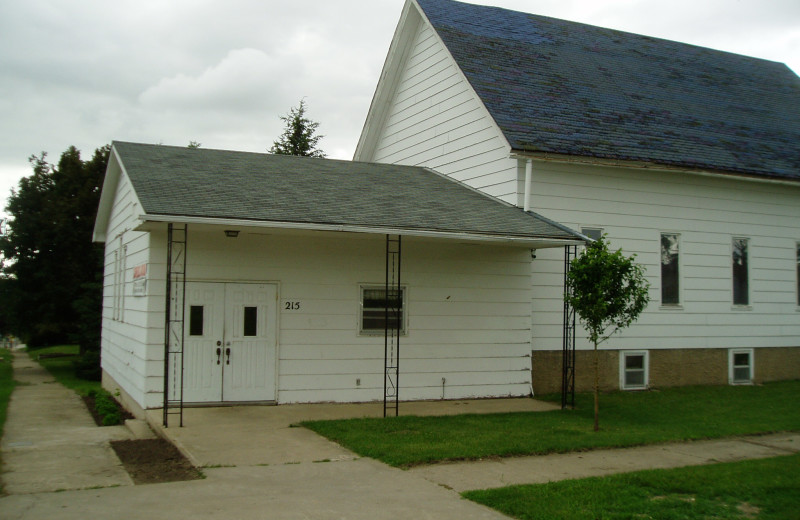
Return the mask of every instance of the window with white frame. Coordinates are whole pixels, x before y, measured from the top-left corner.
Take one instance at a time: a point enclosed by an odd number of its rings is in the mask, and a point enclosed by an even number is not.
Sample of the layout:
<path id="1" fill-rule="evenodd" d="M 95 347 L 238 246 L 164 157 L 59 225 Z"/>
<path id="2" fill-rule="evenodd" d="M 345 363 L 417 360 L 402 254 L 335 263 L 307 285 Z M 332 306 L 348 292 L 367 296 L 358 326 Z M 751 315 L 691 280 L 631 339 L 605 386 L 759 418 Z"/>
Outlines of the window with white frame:
<path id="1" fill-rule="evenodd" d="M 676 233 L 661 233 L 661 301 L 662 305 L 680 305 L 679 257 L 680 249 L 680 235 Z"/>
<path id="2" fill-rule="evenodd" d="M 749 239 L 745 238 L 733 238 L 732 247 L 732 268 L 733 290 L 733 305 L 747 306 L 750 304 L 749 293 Z"/>
<path id="3" fill-rule="evenodd" d="M 649 382 L 649 360 L 648 351 L 620 351 L 620 387 L 624 390 L 628 390 L 647 389 Z"/>
<path id="4" fill-rule="evenodd" d="M 754 353 L 753 349 L 729 349 L 729 380 L 730 384 L 748 384 L 752 383 L 754 372 Z"/>
<path id="5" fill-rule="evenodd" d="M 114 269 L 112 289 L 113 293 L 112 308 L 112 319 L 115 321 L 119 319 L 119 307 L 120 285 L 119 281 L 120 277 L 120 271 L 119 267 L 121 250 L 114 250 Z"/>
<path id="6" fill-rule="evenodd" d="M 360 335 L 384 334 L 387 324 L 387 306 L 388 310 L 388 324 L 390 329 L 398 329 L 402 335 L 406 333 L 406 288 L 401 286 L 399 290 L 390 288 L 387 293 L 386 286 L 361 286 Z"/>
<path id="7" fill-rule="evenodd" d="M 797 300 L 797 304 L 800 308 L 800 241 L 796 245 L 796 283 L 797 295 L 796 293 Z"/>
<path id="8" fill-rule="evenodd" d="M 580 233 L 594 240 L 598 240 L 602 237 L 603 233 L 603 228 L 582 228 Z"/>

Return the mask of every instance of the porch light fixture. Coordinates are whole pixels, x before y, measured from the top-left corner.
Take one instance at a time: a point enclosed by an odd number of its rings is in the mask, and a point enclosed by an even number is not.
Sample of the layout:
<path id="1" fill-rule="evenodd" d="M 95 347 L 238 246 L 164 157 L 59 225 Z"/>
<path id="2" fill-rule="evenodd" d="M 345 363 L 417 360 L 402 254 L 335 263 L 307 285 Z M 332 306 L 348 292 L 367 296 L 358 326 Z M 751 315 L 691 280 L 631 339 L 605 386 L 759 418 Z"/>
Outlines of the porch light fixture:
<path id="1" fill-rule="evenodd" d="M 224 232 L 226 237 L 233 238 L 234 238 L 238 237 L 239 233 L 239 230 L 225 230 Z"/>

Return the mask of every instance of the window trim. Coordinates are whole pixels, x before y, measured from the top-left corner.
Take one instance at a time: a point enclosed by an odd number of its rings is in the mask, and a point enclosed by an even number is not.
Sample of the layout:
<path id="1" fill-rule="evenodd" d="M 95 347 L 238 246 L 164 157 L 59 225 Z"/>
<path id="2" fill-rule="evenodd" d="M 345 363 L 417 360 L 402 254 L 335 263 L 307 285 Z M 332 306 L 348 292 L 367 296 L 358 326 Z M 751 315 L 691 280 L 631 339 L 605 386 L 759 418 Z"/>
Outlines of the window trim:
<path id="1" fill-rule="evenodd" d="M 754 352 L 754 348 L 729 348 L 728 371 L 728 379 L 730 385 L 752 385 L 755 373 Z M 735 380 L 735 369 L 737 367 L 734 363 L 735 355 L 744 353 L 748 354 L 749 366 L 748 364 L 749 372 L 749 376 L 747 380 Z M 743 366 L 739 365 L 740 369 Z"/>
<path id="2" fill-rule="evenodd" d="M 645 390 L 649 388 L 649 350 L 620 350 L 619 353 L 619 377 L 620 389 L 628 391 L 641 390 Z M 643 356 L 643 385 L 626 385 L 626 358 L 629 356 L 636 356 L 639 355 Z"/>
<path id="3" fill-rule="evenodd" d="M 364 315 L 364 290 L 386 290 L 386 284 L 359 284 L 359 304 L 358 327 L 358 335 L 367 337 L 372 336 L 380 336 L 384 335 L 384 329 L 364 329 L 363 321 Z M 400 289 L 402 293 L 401 322 L 400 336 L 406 336 L 408 333 L 408 285 L 401 285 Z"/>
<path id="4" fill-rule="evenodd" d="M 673 235 L 677 237 L 677 267 L 678 299 L 677 303 L 663 303 L 664 282 L 663 271 L 663 263 L 659 262 L 660 267 L 659 271 L 660 291 L 660 307 L 667 309 L 681 309 L 684 302 L 683 293 L 684 285 L 682 277 L 683 270 L 682 235 L 680 232 L 668 231 L 661 231 L 659 234 L 658 248 L 659 260 L 661 257 L 661 241 L 664 235 Z"/>
<path id="5" fill-rule="evenodd" d="M 731 301 L 734 309 L 741 310 L 751 309 L 752 305 L 751 270 L 752 257 L 751 252 L 751 240 L 749 237 L 739 236 L 732 236 L 731 241 L 731 254 L 730 258 L 731 262 Z M 735 248 L 735 242 L 738 240 L 743 240 L 747 243 L 746 252 L 746 268 L 745 273 L 747 285 L 746 297 L 748 301 L 745 303 L 735 303 L 735 277 L 733 269 L 733 255 Z"/>

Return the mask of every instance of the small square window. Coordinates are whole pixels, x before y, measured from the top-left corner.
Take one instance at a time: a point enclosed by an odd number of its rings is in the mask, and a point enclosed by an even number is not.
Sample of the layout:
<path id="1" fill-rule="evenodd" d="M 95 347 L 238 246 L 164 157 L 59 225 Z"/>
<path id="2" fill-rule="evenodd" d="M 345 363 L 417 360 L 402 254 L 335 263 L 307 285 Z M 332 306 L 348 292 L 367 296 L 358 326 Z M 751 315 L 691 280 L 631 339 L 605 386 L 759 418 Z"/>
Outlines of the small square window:
<path id="1" fill-rule="evenodd" d="M 257 336 L 257 329 L 258 307 L 244 307 L 243 334 L 243 336 L 250 337 Z"/>
<path id="2" fill-rule="evenodd" d="M 361 286 L 361 300 L 360 333 L 364 335 L 381 334 L 385 332 L 387 324 L 387 306 L 388 310 L 388 324 L 391 329 L 399 329 L 400 334 L 405 334 L 405 304 L 406 291 L 403 286 L 399 290 L 389 289 L 387 298 L 387 291 L 385 287 L 373 286 Z"/>
<path id="3" fill-rule="evenodd" d="M 598 240 L 602 237 L 603 233 L 603 228 L 582 228 L 581 231 L 582 234 L 593 240 Z"/>
<path id="4" fill-rule="evenodd" d="M 189 333 L 190 336 L 203 336 L 204 332 L 204 307 L 192 305 L 190 308 Z"/>
<path id="5" fill-rule="evenodd" d="M 733 349 L 729 351 L 729 380 L 730 384 L 752 384 L 754 369 L 753 360 L 753 349 Z"/>
<path id="6" fill-rule="evenodd" d="M 622 351 L 620 354 L 620 385 L 622 389 L 626 390 L 647 389 L 649 382 L 649 360 L 647 351 Z"/>

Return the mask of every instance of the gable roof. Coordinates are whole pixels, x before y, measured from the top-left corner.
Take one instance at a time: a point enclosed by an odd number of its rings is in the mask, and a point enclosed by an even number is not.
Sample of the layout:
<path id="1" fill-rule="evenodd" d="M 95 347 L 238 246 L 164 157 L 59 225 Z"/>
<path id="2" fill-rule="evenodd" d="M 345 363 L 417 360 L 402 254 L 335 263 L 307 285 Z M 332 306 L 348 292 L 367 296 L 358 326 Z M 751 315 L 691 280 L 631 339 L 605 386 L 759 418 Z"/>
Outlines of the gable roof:
<path id="1" fill-rule="evenodd" d="M 502 131 L 513 151 L 544 154 L 563 154 L 613 160 L 639 161 L 679 167 L 800 180 L 800 78 L 783 64 L 655 38 L 514 11 L 445 0 L 415 0 Z"/>
<path id="2" fill-rule="evenodd" d="M 235 221 L 243 225 L 449 237 L 470 240 L 521 241 L 525 243 L 540 241 L 559 245 L 582 238 L 579 234 L 536 214 L 524 211 L 443 176 L 427 168 L 220 150 L 114 142 L 112 148 L 113 171 L 125 171 L 144 212 L 140 218 L 145 221 L 195 222 L 218 223 Z M 97 240 L 103 240 L 104 220 L 107 226 L 111 196 L 104 187 L 95 235 Z M 107 178 L 105 183 L 116 187 L 116 180 Z"/>

